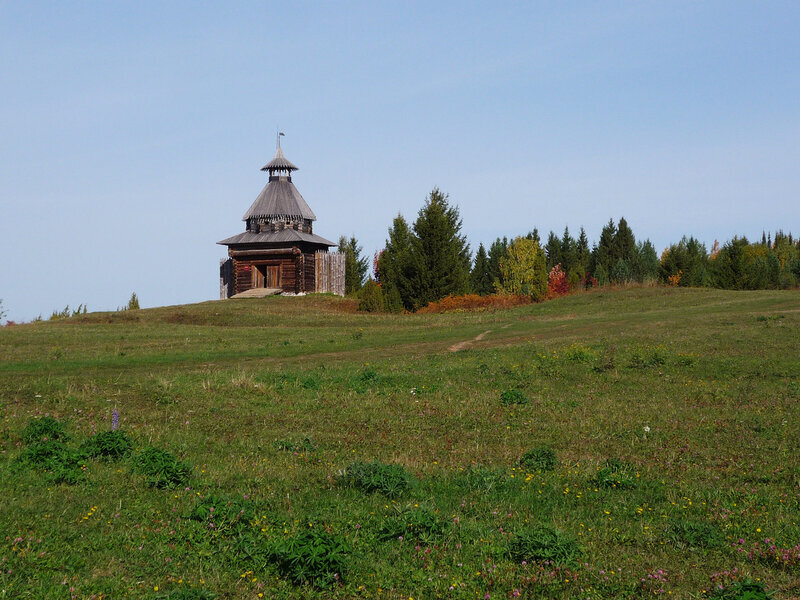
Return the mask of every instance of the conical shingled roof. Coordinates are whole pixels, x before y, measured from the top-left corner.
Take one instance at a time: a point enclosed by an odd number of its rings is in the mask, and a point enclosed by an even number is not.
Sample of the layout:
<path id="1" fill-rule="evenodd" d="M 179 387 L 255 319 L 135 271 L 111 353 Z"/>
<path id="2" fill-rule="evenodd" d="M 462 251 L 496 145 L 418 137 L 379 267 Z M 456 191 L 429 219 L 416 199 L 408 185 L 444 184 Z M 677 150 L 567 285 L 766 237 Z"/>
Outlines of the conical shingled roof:
<path id="1" fill-rule="evenodd" d="M 289 172 L 298 170 L 298 168 L 290 161 L 284 155 L 280 146 L 278 146 L 275 157 L 260 170 L 265 171 L 289 171 Z"/>
<path id="2" fill-rule="evenodd" d="M 259 219 L 298 220 L 307 219 L 315 222 L 316 217 L 300 193 L 288 177 L 272 177 L 243 217 L 245 221 L 251 218 Z"/>

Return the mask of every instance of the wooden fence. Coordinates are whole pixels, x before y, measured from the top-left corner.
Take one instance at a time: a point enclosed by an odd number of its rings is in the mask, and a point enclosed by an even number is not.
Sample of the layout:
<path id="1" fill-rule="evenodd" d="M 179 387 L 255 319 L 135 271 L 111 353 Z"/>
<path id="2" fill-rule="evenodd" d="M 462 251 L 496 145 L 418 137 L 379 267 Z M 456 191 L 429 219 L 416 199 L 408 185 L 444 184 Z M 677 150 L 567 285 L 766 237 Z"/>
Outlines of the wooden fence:
<path id="1" fill-rule="evenodd" d="M 345 255 L 340 253 L 317 252 L 315 255 L 315 262 L 316 282 L 315 291 L 319 293 L 330 292 L 341 296 L 345 296 Z"/>

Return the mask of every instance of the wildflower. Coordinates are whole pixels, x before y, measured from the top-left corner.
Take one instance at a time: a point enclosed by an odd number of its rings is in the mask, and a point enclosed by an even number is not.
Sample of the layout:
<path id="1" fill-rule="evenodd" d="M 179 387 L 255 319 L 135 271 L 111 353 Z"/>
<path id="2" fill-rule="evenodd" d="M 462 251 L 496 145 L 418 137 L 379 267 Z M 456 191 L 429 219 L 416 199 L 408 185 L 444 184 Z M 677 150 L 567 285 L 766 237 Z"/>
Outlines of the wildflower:
<path id="1" fill-rule="evenodd" d="M 111 431 L 117 431 L 119 426 L 119 415 L 118 411 L 116 407 L 114 407 L 112 414 Z"/>
<path id="2" fill-rule="evenodd" d="M 645 433 L 649 433 L 650 431 L 650 427 L 648 426 L 644 426 L 643 429 Z"/>

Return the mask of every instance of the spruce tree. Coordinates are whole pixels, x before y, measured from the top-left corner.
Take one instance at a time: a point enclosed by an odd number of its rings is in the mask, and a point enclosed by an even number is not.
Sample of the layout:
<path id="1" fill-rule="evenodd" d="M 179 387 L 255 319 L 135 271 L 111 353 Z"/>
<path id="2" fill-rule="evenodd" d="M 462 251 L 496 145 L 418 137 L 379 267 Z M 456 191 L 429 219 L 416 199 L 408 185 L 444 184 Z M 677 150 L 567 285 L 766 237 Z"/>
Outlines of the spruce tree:
<path id="1" fill-rule="evenodd" d="M 379 255 L 377 264 L 380 283 L 386 297 L 386 308 L 391 311 L 410 310 L 414 307 L 411 300 L 412 290 L 411 280 L 413 276 L 412 233 L 404 217 L 398 214 L 388 232 L 389 236 L 386 242 L 386 247 Z"/>
<path id="2" fill-rule="evenodd" d="M 434 188 L 419 212 L 413 227 L 412 250 L 414 274 L 412 278 L 412 289 L 411 300 L 414 307 L 419 308 L 446 296 L 464 294 L 469 287 L 470 259 L 469 247 L 464 236 L 460 233 L 462 224 L 457 206 L 450 206 L 448 195 L 442 193 L 438 188 Z"/>
<path id="3" fill-rule="evenodd" d="M 577 246 L 576 242 L 571 236 L 567 225 L 564 231 L 561 241 L 561 261 L 562 271 L 569 275 L 573 273 L 577 264 Z"/>
<path id="4" fill-rule="evenodd" d="M 489 260 L 484 246 L 481 242 L 477 251 L 473 268 L 470 276 L 472 292 L 482 296 L 492 294 L 494 291 L 493 279 L 489 270 Z"/>
<path id="5" fill-rule="evenodd" d="M 588 237 L 583 227 L 581 227 L 579 237 L 576 244 L 576 258 L 579 272 L 582 278 L 584 277 L 589 270 L 590 266 L 591 252 L 589 248 Z"/>
<path id="6" fill-rule="evenodd" d="M 554 232 L 550 231 L 547 242 L 544 249 L 547 257 L 547 267 L 548 271 L 558 264 L 561 264 L 562 260 L 562 253 L 561 242 Z"/>
<path id="7" fill-rule="evenodd" d="M 357 292 L 361 289 L 368 270 L 368 262 L 366 258 L 362 256 L 363 248 L 359 246 L 355 236 L 351 236 L 349 240 L 342 235 L 339 240 L 338 251 L 345 255 L 345 292 L 348 296 Z"/>
<path id="8" fill-rule="evenodd" d="M 598 243 L 593 252 L 593 265 L 596 272 L 602 267 L 606 276 L 612 271 L 614 260 L 614 241 L 616 233 L 616 226 L 611 218 L 607 225 L 603 227 Z M 597 279 L 597 272 L 595 276 Z"/>
<path id="9" fill-rule="evenodd" d="M 488 254 L 488 268 L 494 290 L 496 291 L 503 283 L 503 278 L 500 264 L 503 258 L 507 255 L 508 241 L 506 237 L 502 239 L 498 237 L 491 245 Z"/>
<path id="10" fill-rule="evenodd" d="M 613 248 L 612 253 L 616 261 L 620 259 L 629 263 L 635 258 L 636 250 L 635 238 L 624 217 L 619 220 L 616 233 L 614 237 Z"/>

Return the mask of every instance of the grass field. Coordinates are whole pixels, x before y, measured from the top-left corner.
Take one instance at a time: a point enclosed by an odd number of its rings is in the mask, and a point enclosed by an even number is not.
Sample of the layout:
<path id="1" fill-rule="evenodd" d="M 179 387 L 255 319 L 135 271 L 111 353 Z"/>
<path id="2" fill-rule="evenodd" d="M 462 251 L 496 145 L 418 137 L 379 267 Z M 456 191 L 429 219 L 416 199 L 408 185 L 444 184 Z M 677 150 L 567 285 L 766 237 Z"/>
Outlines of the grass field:
<path id="1" fill-rule="evenodd" d="M 355 313 L 352 301 L 322 296 L 255 299 L 112 313 L 0 329 L 0 598 L 370 598 L 416 600 L 432 598 L 751 598 L 800 596 L 800 294 L 652 288 L 587 293 L 511 310 L 437 315 L 371 315 Z M 115 410 L 120 427 L 110 434 Z"/>

